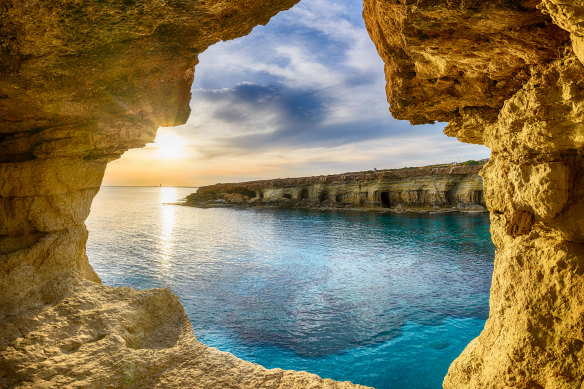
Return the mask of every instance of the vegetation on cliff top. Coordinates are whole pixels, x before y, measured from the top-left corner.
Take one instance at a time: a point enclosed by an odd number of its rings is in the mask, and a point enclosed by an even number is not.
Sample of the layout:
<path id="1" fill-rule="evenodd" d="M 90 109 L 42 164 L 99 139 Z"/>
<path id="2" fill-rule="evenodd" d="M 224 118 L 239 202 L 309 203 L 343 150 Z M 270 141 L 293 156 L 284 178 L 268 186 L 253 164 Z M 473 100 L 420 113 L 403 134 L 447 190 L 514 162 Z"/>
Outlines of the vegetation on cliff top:
<path id="1" fill-rule="evenodd" d="M 363 171 L 353 172 L 346 172 L 342 174 L 362 174 L 378 172 L 391 171 L 412 170 L 417 169 L 440 168 L 455 166 L 467 166 L 478 165 L 486 163 L 489 159 L 482 159 L 480 160 L 469 160 L 462 162 L 455 162 L 449 163 L 428 165 L 424 166 L 412 167 L 407 167 L 388 169 L 380 169 Z"/>

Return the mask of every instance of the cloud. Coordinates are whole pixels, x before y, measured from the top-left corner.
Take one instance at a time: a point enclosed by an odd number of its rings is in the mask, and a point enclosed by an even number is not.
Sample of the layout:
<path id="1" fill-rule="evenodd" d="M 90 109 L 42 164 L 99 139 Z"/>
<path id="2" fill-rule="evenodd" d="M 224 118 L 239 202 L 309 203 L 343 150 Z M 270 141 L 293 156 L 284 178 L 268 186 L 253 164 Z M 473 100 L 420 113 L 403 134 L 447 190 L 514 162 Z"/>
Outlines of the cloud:
<path id="1" fill-rule="evenodd" d="M 227 153 L 251 151 L 273 147 L 307 147 L 334 146 L 339 144 L 383 137 L 404 132 L 407 126 L 390 118 L 385 95 L 383 64 L 367 34 L 360 16 L 361 6 L 350 2 L 342 2 L 306 0 L 287 11 L 279 14 L 265 27 L 259 26 L 248 36 L 237 40 L 217 44 L 201 55 L 196 71 L 192 102 L 193 115 L 188 124 L 199 137 L 205 126 L 206 149 L 212 145 L 214 151 L 205 155 L 220 156 L 221 149 Z"/>
<path id="2" fill-rule="evenodd" d="M 200 56 L 200 62 L 197 67 L 194 87 L 213 89 L 231 86 L 242 80 L 261 83 L 270 83 L 276 81 L 291 86 L 329 87 L 341 83 L 358 72 L 357 78 L 375 83 L 383 78 L 383 65 L 365 29 L 361 15 L 361 6 L 348 1 L 340 2 L 321 0 L 305 0 L 288 11 L 283 12 L 273 17 L 268 25 L 256 27 L 250 35 L 242 38 L 217 44 L 210 48 Z M 366 73 L 370 77 L 363 77 Z"/>
<path id="3" fill-rule="evenodd" d="M 296 150 L 319 150 L 322 156 L 331 154 L 321 148 L 336 148 L 371 141 L 395 142 L 412 138 L 431 138 L 433 145 L 442 136 L 443 125 L 411 127 L 408 122 L 395 120 L 389 114 L 385 91 L 384 65 L 368 35 L 361 17 L 361 4 L 349 1 L 305 0 L 291 9 L 274 17 L 267 26 L 259 26 L 247 37 L 215 45 L 201 55 L 194 86 L 192 104 L 193 114 L 186 127 L 194 128 L 202 150 L 199 154 L 206 158 L 222 158 L 226 156 L 254 156 L 258 153 L 280 152 L 294 154 Z M 385 147 L 380 153 L 393 153 L 403 159 L 413 160 L 397 149 Z M 443 152 L 453 155 L 458 144 L 451 142 Z M 431 154 L 420 148 L 409 151 Z M 371 151 L 363 154 L 364 159 L 375 154 Z"/>
<path id="4" fill-rule="evenodd" d="M 184 126 L 163 130 L 173 132 L 185 139 L 189 157 L 174 169 L 184 175 L 181 185 L 233 181 L 248 179 L 320 174 L 377 168 L 390 168 L 487 157 L 490 152 L 484 147 L 463 144 L 442 135 L 443 123 L 432 126 L 410 126 L 408 122 L 395 120 L 390 116 L 385 91 L 384 65 L 368 35 L 361 17 L 362 6 L 360 2 L 345 0 L 303 0 L 291 9 L 277 15 L 265 26 L 257 26 L 248 36 L 214 45 L 200 55 L 192 89 L 191 116 Z M 152 147 L 128 153 L 126 158 L 135 159 L 134 169 L 143 169 L 148 159 L 157 161 Z M 122 160 L 113 165 L 120 172 L 124 169 Z M 148 180 L 167 182 L 151 173 Z"/>
<path id="5" fill-rule="evenodd" d="M 311 122 L 302 127 L 295 124 L 287 124 L 268 134 L 258 134 L 248 135 L 232 138 L 231 143 L 241 148 L 249 150 L 264 150 L 276 147 L 289 149 L 295 147 L 308 148 L 331 147 L 358 142 L 391 137 L 396 138 L 407 134 L 411 134 L 409 125 L 397 122 L 391 127 L 377 121 L 367 121 L 362 120 L 331 125 L 323 125 L 319 123 Z"/>

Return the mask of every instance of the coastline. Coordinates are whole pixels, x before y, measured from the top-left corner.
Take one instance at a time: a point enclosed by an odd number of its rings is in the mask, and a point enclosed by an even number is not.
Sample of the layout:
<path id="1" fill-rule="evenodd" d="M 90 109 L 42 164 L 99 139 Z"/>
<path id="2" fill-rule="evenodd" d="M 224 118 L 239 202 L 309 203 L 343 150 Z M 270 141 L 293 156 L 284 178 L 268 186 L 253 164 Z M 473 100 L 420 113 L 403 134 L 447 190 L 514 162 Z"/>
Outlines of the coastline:
<path id="1" fill-rule="evenodd" d="M 242 210 L 247 209 L 279 209 L 302 210 L 306 210 L 326 212 L 367 212 L 385 214 L 385 213 L 398 214 L 432 214 L 455 213 L 488 213 L 488 209 L 484 208 L 466 208 L 468 209 L 454 207 L 442 208 L 427 207 L 425 208 L 390 208 L 368 207 L 360 207 L 344 206 L 340 207 L 322 206 L 285 206 L 273 204 L 252 205 L 248 204 L 208 204 L 192 205 L 185 202 L 178 202 L 176 203 L 165 203 L 165 205 L 173 205 L 186 206 L 204 209 L 238 209 Z"/>
<path id="2" fill-rule="evenodd" d="M 470 166 L 426 167 L 388 171 L 354 173 L 348 174 L 278 179 L 233 183 L 223 183 L 199 187 L 197 191 L 187 196 L 183 205 L 205 208 L 242 208 L 255 207 L 308 209 L 323 210 L 347 210 L 406 213 L 487 212 L 484 196 L 482 178 L 478 175 L 484 164 L 480 163 Z"/>

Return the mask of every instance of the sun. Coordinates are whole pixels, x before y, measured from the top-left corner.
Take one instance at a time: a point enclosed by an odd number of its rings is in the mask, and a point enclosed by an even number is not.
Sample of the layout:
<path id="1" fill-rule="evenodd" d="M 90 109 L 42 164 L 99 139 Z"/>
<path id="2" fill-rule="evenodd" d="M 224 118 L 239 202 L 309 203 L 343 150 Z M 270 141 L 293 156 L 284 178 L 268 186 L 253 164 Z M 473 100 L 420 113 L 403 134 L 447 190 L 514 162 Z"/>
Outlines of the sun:
<path id="1" fill-rule="evenodd" d="M 170 160 L 174 160 L 179 159 L 183 156 L 184 152 L 185 141 L 179 136 L 175 134 L 171 133 L 164 133 L 157 136 L 154 142 L 154 146 L 157 148 L 159 156 L 163 159 Z"/>

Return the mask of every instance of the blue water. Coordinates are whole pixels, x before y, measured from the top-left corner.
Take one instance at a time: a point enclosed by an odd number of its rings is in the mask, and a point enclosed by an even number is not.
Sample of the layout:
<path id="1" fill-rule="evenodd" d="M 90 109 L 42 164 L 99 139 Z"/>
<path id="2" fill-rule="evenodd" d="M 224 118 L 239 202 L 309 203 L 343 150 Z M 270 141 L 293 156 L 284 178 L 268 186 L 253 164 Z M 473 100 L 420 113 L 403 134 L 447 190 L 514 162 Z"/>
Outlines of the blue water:
<path id="1" fill-rule="evenodd" d="M 137 188 L 103 187 L 95 199 L 87 225 L 90 233 L 87 249 L 89 260 L 105 284 L 138 288 L 168 287 L 181 298 L 199 341 L 265 366 L 307 371 L 338 380 L 346 380 L 379 388 L 439 388 L 450 363 L 481 330 L 487 317 L 494 248 L 490 240 L 488 214 L 393 215 L 373 212 L 321 212 L 301 210 L 270 210 L 202 209 L 163 204 L 184 197 L 194 190 L 181 188 Z"/>

